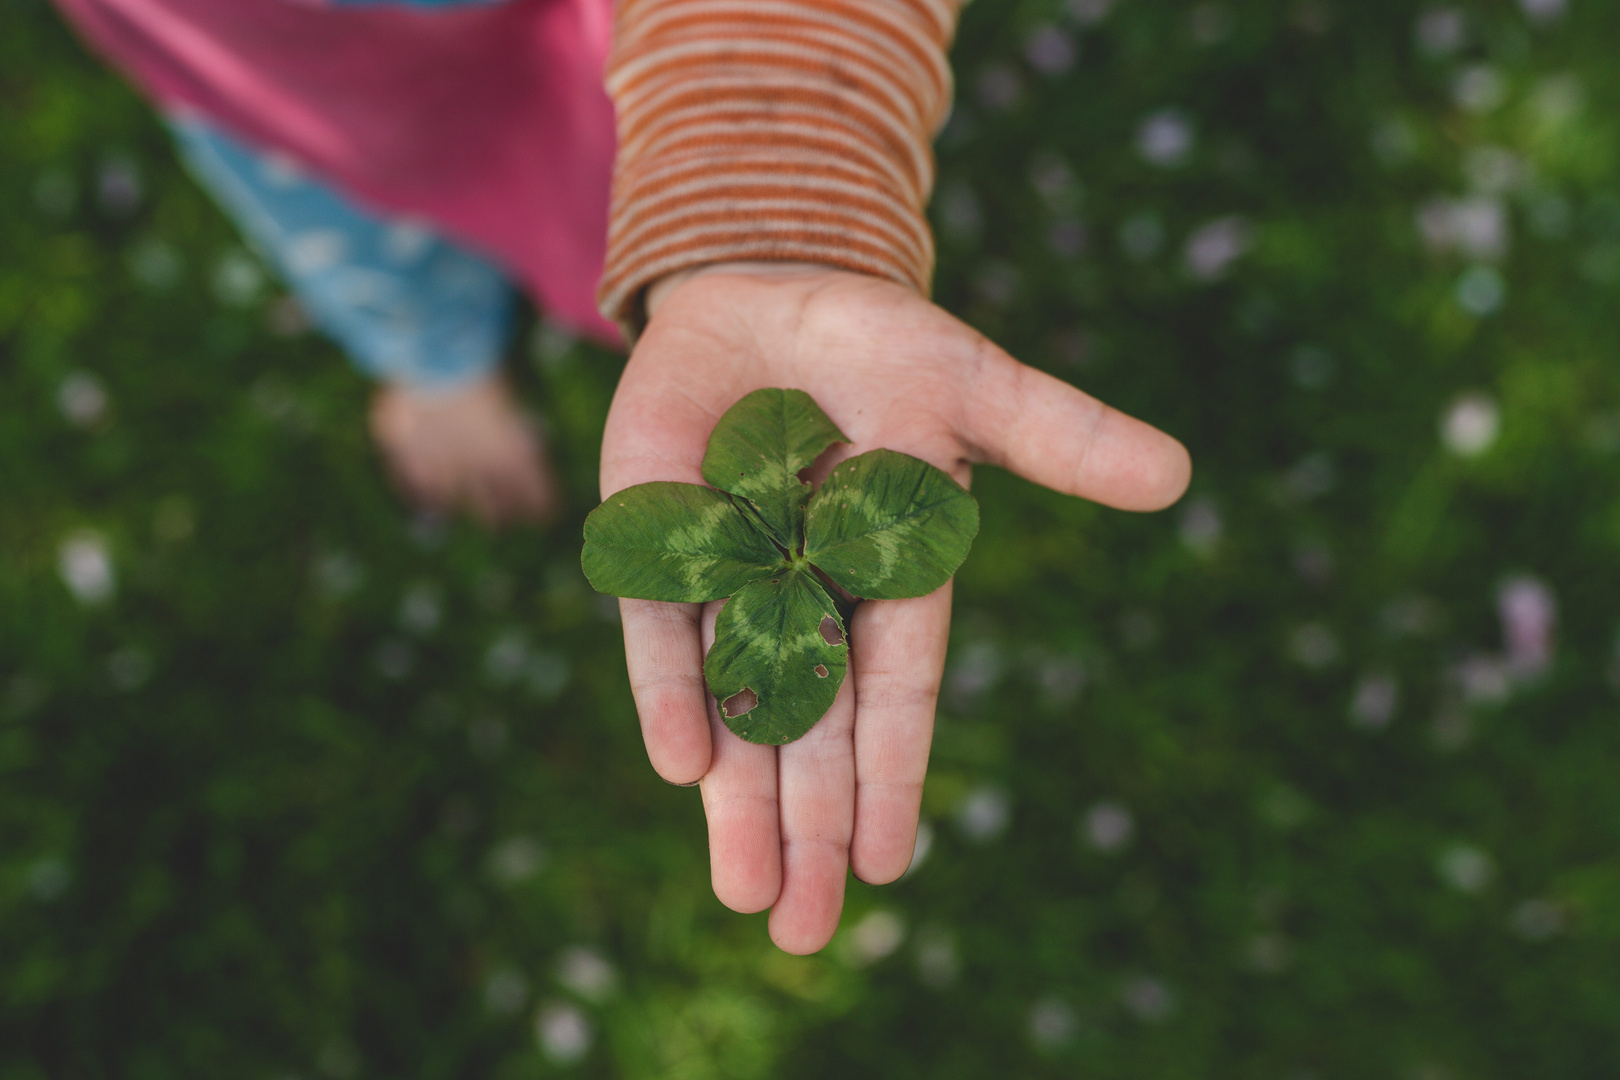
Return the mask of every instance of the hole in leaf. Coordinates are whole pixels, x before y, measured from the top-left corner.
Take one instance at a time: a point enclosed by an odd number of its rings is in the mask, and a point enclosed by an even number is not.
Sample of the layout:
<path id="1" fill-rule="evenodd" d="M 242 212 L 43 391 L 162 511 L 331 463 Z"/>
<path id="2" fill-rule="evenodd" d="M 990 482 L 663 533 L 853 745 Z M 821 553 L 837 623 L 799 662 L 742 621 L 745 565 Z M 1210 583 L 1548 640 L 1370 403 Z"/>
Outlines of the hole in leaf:
<path id="1" fill-rule="evenodd" d="M 820 633 L 826 643 L 833 646 L 843 643 L 844 639 L 842 628 L 837 619 L 830 615 L 823 618 L 819 627 Z"/>
<path id="2" fill-rule="evenodd" d="M 823 664 L 819 664 L 813 669 L 818 677 L 824 678 L 828 677 L 829 673 L 827 667 Z"/>
<path id="3" fill-rule="evenodd" d="M 743 715 L 754 709 L 759 703 L 758 695 L 750 688 L 745 688 L 727 699 L 722 704 L 722 709 L 726 717 L 735 718 Z"/>

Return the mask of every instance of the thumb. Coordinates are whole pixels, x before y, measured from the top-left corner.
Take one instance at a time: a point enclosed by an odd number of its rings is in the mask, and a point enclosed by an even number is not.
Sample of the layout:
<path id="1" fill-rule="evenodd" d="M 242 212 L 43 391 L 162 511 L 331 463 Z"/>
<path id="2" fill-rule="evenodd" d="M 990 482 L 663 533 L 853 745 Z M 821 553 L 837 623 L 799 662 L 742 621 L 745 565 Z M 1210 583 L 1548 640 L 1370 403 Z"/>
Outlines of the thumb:
<path id="1" fill-rule="evenodd" d="M 996 349 L 985 349 L 984 359 L 971 386 L 967 430 L 962 433 L 983 462 L 998 465 L 1042 486 L 1119 509 L 1139 511 L 1161 510 L 1175 502 L 1187 488 L 1191 470 L 1189 453 L 1179 441 L 1149 425 L 1112 408 L 1063 381 L 1022 364 Z"/>

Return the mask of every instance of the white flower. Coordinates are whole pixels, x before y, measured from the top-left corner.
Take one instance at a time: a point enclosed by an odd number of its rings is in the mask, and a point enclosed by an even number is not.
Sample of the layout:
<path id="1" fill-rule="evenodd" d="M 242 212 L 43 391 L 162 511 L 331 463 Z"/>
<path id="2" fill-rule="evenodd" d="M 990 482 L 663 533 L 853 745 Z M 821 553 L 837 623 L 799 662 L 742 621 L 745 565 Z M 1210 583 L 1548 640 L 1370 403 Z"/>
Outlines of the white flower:
<path id="1" fill-rule="evenodd" d="M 1455 288 L 1455 297 L 1459 307 L 1471 315 L 1482 317 L 1492 314 L 1500 308 L 1505 298 L 1506 284 L 1500 272 L 1490 266 L 1476 265 L 1465 271 L 1459 278 Z"/>
<path id="2" fill-rule="evenodd" d="M 958 803 L 955 810 L 955 817 L 959 829 L 968 840 L 975 842 L 987 842 L 998 838 L 1010 824 L 1011 812 L 1011 800 L 1004 790 L 990 786 L 982 786 L 969 791 Z"/>
<path id="3" fill-rule="evenodd" d="M 1534 23 L 1545 24 L 1556 20 L 1564 14 L 1568 5 L 1568 0 L 1520 0 L 1520 6 L 1529 20 Z"/>
<path id="4" fill-rule="evenodd" d="M 1082 822 L 1082 832 L 1087 842 L 1098 851 L 1108 853 L 1120 851 L 1129 844 L 1134 834 L 1135 825 L 1133 816 L 1127 808 L 1117 802 L 1105 801 L 1093 806 L 1086 814 Z"/>
<path id="5" fill-rule="evenodd" d="M 110 600 L 116 592 L 116 579 L 112 562 L 105 539 L 94 531 L 80 531 L 63 540 L 58 552 L 58 571 L 65 585 L 81 604 L 96 605 Z"/>
<path id="6" fill-rule="evenodd" d="M 1507 214 L 1500 200 L 1484 195 L 1463 199 L 1433 198 L 1421 205 L 1416 212 L 1416 227 L 1427 248 L 1439 254 L 1460 253 L 1474 259 L 1498 260 L 1506 255 L 1509 244 L 1509 230 Z"/>
<path id="7" fill-rule="evenodd" d="M 1045 998 L 1033 1004 L 1028 1015 L 1028 1028 L 1031 1040 L 1039 1050 L 1050 1051 L 1061 1049 L 1073 1040 L 1077 1026 L 1077 1020 L 1073 1010 L 1067 1003 L 1055 998 Z"/>
<path id="8" fill-rule="evenodd" d="M 1050 24 L 1039 27 L 1026 39 L 1024 53 L 1027 61 L 1034 70 L 1046 75 L 1057 75 L 1068 71 L 1075 63 L 1076 51 L 1074 40 L 1064 31 Z"/>
<path id="9" fill-rule="evenodd" d="M 1208 557 L 1214 554 L 1224 532 L 1224 525 L 1220 514 L 1213 501 L 1204 496 L 1189 502 L 1182 516 L 1179 528 L 1179 534 L 1182 544 L 1201 557 Z"/>
<path id="10" fill-rule="evenodd" d="M 63 381 L 58 390 L 57 403 L 62 414 L 69 422 L 80 428 L 90 428 L 103 418 L 108 406 L 108 396 L 102 382 L 93 374 L 81 371 L 70 374 Z"/>
<path id="11" fill-rule="evenodd" d="M 1478 456 L 1494 444 L 1499 433 L 1500 421 L 1499 409 L 1493 399 L 1481 393 L 1471 392 L 1458 397 L 1443 415 L 1441 423 L 1442 442 L 1451 452 L 1466 458 Z"/>
<path id="12" fill-rule="evenodd" d="M 1557 621 L 1557 603 L 1547 585 L 1535 577 L 1517 576 L 1504 582 L 1497 594 L 1498 611 L 1502 623 L 1508 670 L 1518 678 L 1532 677 L 1545 671 L 1551 664 Z"/>
<path id="13" fill-rule="evenodd" d="M 1416 23 L 1415 34 L 1419 46 L 1426 52 L 1435 56 L 1444 56 L 1456 52 L 1463 44 L 1467 29 L 1465 17 L 1462 11 L 1454 8 L 1442 8 L 1426 11 Z"/>
<path id="14" fill-rule="evenodd" d="M 877 910 L 867 914 L 849 930 L 845 945 L 845 957 L 858 967 L 873 963 L 888 957 L 902 945 L 905 935 L 905 924 L 899 916 L 889 911 Z"/>
<path id="15" fill-rule="evenodd" d="M 442 592 L 433 582 L 415 582 L 407 588 L 401 599 L 398 612 L 398 622 L 402 629 L 417 634 L 428 634 L 437 628 L 442 620 L 443 611 Z"/>
<path id="16" fill-rule="evenodd" d="M 592 1024 L 580 1009 L 570 1004 L 550 1002 L 541 1007 L 536 1016 L 534 1028 L 537 1040 L 545 1056 L 556 1065 L 566 1065 L 578 1062 L 588 1053 L 594 1039 Z"/>
<path id="17" fill-rule="evenodd" d="M 487 863 L 490 874 L 499 882 L 513 884 L 528 880 L 536 875 L 543 867 L 548 856 L 543 846 L 534 837 L 519 835 L 498 843 L 490 852 Z"/>
<path id="18" fill-rule="evenodd" d="M 1391 723 L 1399 704 L 1399 687 L 1394 678 L 1387 674 L 1373 674 L 1363 677 L 1357 685 L 1350 708 L 1351 721 L 1358 726 L 1373 729 L 1381 729 Z"/>
<path id="19" fill-rule="evenodd" d="M 1121 991 L 1121 1000 L 1127 1010 L 1137 1019 L 1146 1022 L 1155 1022 L 1165 1018 L 1174 1010 L 1174 1000 L 1168 988 L 1161 980 L 1148 976 L 1140 976 L 1127 981 Z"/>
<path id="20" fill-rule="evenodd" d="M 1139 153 L 1147 162 L 1160 167 L 1169 168 L 1182 164 L 1191 153 L 1195 140 L 1193 128 L 1189 119 L 1179 109 L 1167 108 L 1151 114 L 1142 122 L 1137 131 L 1136 144 Z"/>
<path id="21" fill-rule="evenodd" d="M 1190 276 L 1199 281 L 1210 282 L 1223 276 L 1232 263 L 1251 248 L 1254 237 L 1254 228 L 1248 220 L 1240 216 L 1232 215 L 1211 221 L 1198 228 L 1189 236 L 1184 249 L 1184 264 Z"/>
<path id="22" fill-rule="evenodd" d="M 1067 0 L 1064 11 L 1078 24 L 1084 26 L 1094 25 L 1104 20 L 1114 5 L 1115 0 Z"/>
<path id="23" fill-rule="evenodd" d="M 212 280 L 212 286 L 215 297 L 222 303 L 231 307 L 244 307 L 253 303 L 258 297 L 265 283 L 265 276 L 258 264 L 246 251 L 239 250 L 226 253 L 216 265 Z"/>
<path id="24" fill-rule="evenodd" d="M 1513 929 L 1524 939 L 1530 941 L 1543 941 L 1561 932 L 1565 928 L 1566 918 L 1564 908 L 1554 901 L 1542 898 L 1532 898 L 1521 903 L 1514 911 L 1512 918 Z"/>
<path id="25" fill-rule="evenodd" d="M 1508 90 L 1505 78 L 1498 69 L 1489 65 L 1480 64 L 1465 68 L 1458 76 L 1452 86 L 1452 98 L 1458 106 L 1468 112 L 1479 114 L 1492 112 L 1506 100 Z"/>
<path id="26" fill-rule="evenodd" d="M 981 70 L 977 83 L 978 99 L 983 108 L 991 112 L 1003 112 L 1013 107 L 1022 95 L 1022 81 L 1017 72 L 1005 64 L 991 63 Z"/>
<path id="27" fill-rule="evenodd" d="M 557 979 L 562 985 L 587 1000 L 599 1002 L 610 996 L 617 987 L 618 975 L 613 965 L 598 952 L 583 946 L 572 946 L 563 951 L 557 962 Z"/>
<path id="28" fill-rule="evenodd" d="M 915 958 L 919 980 L 926 986 L 933 989 L 942 989 L 950 985 L 960 974 L 961 962 L 955 935 L 947 929 L 936 926 L 924 926 L 915 936 Z"/>
<path id="29" fill-rule="evenodd" d="M 1436 868 L 1439 875 L 1446 884 L 1460 892 L 1476 894 L 1484 890 L 1495 877 L 1495 864 L 1489 855 L 1480 848 L 1465 844 L 1458 844 L 1443 850 L 1437 859 Z"/>

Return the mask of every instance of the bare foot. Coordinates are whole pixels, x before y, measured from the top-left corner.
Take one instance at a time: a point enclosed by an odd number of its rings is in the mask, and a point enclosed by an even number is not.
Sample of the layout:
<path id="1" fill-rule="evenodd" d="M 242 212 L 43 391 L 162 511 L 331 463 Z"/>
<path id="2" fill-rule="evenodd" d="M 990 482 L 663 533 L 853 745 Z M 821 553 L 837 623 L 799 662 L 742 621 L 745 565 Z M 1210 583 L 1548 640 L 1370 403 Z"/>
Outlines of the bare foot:
<path id="1" fill-rule="evenodd" d="M 489 527 L 517 521 L 544 521 L 556 511 L 559 497 L 558 484 L 539 434 L 520 412 L 505 382 L 493 375 L 453 389 L 437 391 L 387 383 L 375 394 L 369 425 L 396 485 L 409 500 L 425 508 L 448 513 L 465 509 Z"/>

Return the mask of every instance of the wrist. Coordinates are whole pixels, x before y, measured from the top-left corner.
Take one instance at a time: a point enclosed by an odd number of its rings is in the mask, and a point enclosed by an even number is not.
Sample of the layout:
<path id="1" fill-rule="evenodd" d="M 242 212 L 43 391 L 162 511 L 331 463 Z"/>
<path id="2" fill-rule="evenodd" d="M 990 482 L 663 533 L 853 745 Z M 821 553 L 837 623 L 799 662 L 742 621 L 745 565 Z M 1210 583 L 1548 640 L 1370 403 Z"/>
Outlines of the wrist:
<path id="1" fill-rule="evenodd" d="M 644 309 L 649 320 L 653 317 L 661 304 L 682 285 L 695 278 L 717 274 L 734 274 L 767 279 L 799 280 L 828 273 L 851 273 L 843 268 L 824 263 L 755 260 L 757 261 L 732 261 L 698 264 L 670 273 L 650 284 L 644 294 Z"/>

